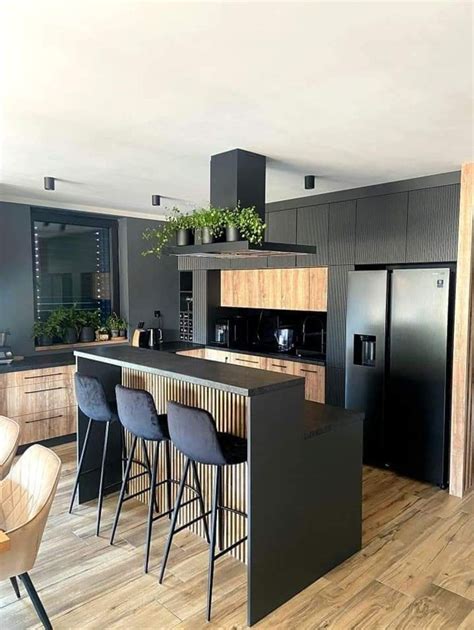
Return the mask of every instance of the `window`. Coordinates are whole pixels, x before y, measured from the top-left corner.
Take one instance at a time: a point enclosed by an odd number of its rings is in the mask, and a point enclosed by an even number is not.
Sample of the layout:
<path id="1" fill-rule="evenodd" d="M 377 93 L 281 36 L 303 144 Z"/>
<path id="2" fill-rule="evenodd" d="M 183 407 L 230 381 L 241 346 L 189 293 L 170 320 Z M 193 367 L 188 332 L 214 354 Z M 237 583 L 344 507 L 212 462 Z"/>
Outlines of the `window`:
<path id="1" fill-rule="evenodd" d="M 45 321 L 51 312 L 60 307 L 75 307 L 81 310 L 99 310 L 104 321 L 113 310 L 118 311 L 118 279 L 115 273 L 117 260 L 117 221 L 78 215 L 73 213 L 36 210 L 32 210 L 35 319 L 39 321 Z"/>

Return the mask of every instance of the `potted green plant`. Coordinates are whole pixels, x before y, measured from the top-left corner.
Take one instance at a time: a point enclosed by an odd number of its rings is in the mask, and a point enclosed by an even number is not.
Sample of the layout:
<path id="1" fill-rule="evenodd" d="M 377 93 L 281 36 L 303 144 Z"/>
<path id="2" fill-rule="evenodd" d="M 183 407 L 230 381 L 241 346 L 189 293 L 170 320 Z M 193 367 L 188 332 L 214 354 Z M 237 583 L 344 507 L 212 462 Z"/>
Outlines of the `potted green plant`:
<path id="1" fill-rule="evenodd" d="M 109 339 L 109 331 L 107 327 L 105 326 L 100 326 L 96 331 L 95 335 L 96 337 L 96 341 L 108 341 Z"/>
<path id="2" fill-rule="evenodd" d="M 101 321 L 100 313 L 97 309 L 92 311 L 81 311 L 80 315 L 80 319 L 81 327 L 79 337 L 79 341 L 83 343 L 88 342 L 93 342 L 95 339 L 95 334 L 96 330 L 100 327 L 100 319 Z"/>
<path id="3" fill-rule="evenodd" d="M 223 232 L 223 211 L 217 208 L 209 207 L 193 211 L 194 225 L 194 239 L 195 244 L 208 244 L 213 242 L 217 238 L 221 236 Z"/>
<path id="4" fill-rule="evenodd" d="M 225 228 L 225 237 L 227 242 L 233 242 L 241 240 L 241 236 L 239 228 L 239 208 L 238 207 L 234 208 L 230 208 L 223 211 L 223 221 Z"/>
<path id="5" fill-rule="evenodd" d="M 35 338 L 37 346 L 52 346 L 54 338 L 56 332 L 54 327 L 51 323 L 48 318 L 45 322 L 39 321 L 34 322 L 33 329 L 33 337 Z"/>
<path id="6" fill-rule="evenodd" d="M 236 208 L 224 210 L 224 223 L 227 241 L 236 241 L 241 239 L 246 240 L 250 243 L 258 245 L 262 243 L 264 232 L 266 225 L 254 207 L 240 208 L 238 205 Z"/>
<path id="7" fill-rule="evenodd" d="M 195 218 L 194 214 L 183 214 L 180 209 L 175 207 L 171 211 L 165 222 L 154 228 L 147 228 L 142 236 L 145 240 L 154 242 L 150 249 L 143 251 L 141 255 L 146 255 L 153 254 L 159 258 L 161 255 L 163 248 L 175 238 L 177 246 L 184 246 L 193 244 L 193 230 L 195 226 Z"/>
<path id="8" fill-rule="evenodd" d="M 127 336 L 128 323 L 126 319 L 122 318 L 120 318 L 118 322 L 119 328 L 119 337 L 124 338 L 128 337 Z"/>
<path id="9" fill-rule="evenodd" d="M 48 320 L 58 333 L 64 343 L 68 344 L 72 344 L 77 342 L 81 325 L 81 313 L 74 306 L 68 308 L 62 306 L 51 313 Z"/>
<path id="10" fill-rule="evenodd" d="M 116 313 L 114 312 L 107 318 L 106 325 L 109 331 L 112 339 L 119 337 L 120 333 L 120 328 L 122 321 Z"/>

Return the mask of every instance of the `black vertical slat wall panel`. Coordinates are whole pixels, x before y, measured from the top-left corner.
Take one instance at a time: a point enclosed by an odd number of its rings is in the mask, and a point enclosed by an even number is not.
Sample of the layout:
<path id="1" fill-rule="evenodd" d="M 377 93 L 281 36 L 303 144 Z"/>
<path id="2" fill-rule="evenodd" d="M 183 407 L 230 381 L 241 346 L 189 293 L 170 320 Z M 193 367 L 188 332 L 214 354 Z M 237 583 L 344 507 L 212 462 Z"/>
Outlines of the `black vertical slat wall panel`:
<path id="1" fill-rule="evenodd" d="M 454 261 L 457 257 L 460 187 L 458 184 L 447 186 L 442 186 L 409 192 L 408 207 L 407 242 L 406 262 L 414 263 L 421 262 L 435 262 Z"/>
<path id="2" fill-rule="evenodd" d="M 326 358 L 328 366 L 343 368 L 345 364 L 346 313 L 347 301 L 348 272 L 354 269 L 354 265 L 329 266 L 328 283 L 327 330 L 327 354 Z"/>
<path id="3" fill-rule="evenodd" d="M 315 245 L 317 248 L 317 254 L 309 256 L 297 256 L 297 265 L 305 267 L 312 266 L 326 266 L 328 262 L 328 235 L 329 213 L 329 203 L 301 208 L 297 209 L 297 222 L 296 243 L 303 245 Z"/>
<path id="4" fill-rule="evenodd" d="M 356 247 L 355 264 L 380 264 L 401 263 L 405 262 L 406 250 L 406 240 L 408 205 L 408 192 L 399 193 L 365 198 L 357 200 L 356 218 Z"/>
<path id="5" fill-rule="evenodd" d="M 207 341 L 207 270 L 195 270 L 193 273 L 193 341 L 196 343 L 200 343 L 205 344 Z"/>
<path id="6" fill-rule="evenodd" d="M 355 264 L 355 244 L 356 222 L 356 200 L 351 200 L 329 204 L 329 214 L 328 261 L 329 265 Z"/>
<path id="7" fill-rule="evenodd" d="M 264 240 L 271 242 L 290 243 L 296 243 L 296 225 L 297 209 L 290 209 L 278 212 L 267 213 L 266 230 Z"/>
<path id="8" fill-rule="evenodd" d="M 345 368 L 328 367 L 326 369 L 326 398 L 325 400 L 326 404 L 334 405 L 340 407 L 345 407 Z"/>

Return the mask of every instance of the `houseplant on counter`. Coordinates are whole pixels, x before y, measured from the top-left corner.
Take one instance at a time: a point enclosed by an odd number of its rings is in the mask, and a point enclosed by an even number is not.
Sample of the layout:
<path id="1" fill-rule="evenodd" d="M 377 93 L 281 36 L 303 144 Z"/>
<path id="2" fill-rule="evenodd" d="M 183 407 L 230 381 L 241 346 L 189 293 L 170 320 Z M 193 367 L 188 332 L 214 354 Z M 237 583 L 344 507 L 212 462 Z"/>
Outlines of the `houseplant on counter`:
<path id="1" fill-rule="evenodd" d="M 45 321 L 36 321 L 33 326 L 33 337 L 35 338 L 37 346 L 50 346 L 53 344 L 54 338 L 57 332 L 54 325 L 50 322 L 49 318 Z"/>
<path id="2" fill-rule="evenodd" d="M 125 319 L 121 318 L 114 312 L 107 318 L 106 326 L 110 333 L 112 339 L 122 338 L 126 338 L 128 323 Z"/>
<path id="3" fill-rule="evenodd" d="M 96 341 L 108 341 L 109 339 L 109 331 L 107 327 L 105 326 L 101 326 L 101 327 L 97 329 L 95 335 Z"/>
<path id="4" fill-rule="evenodd" d="M 69 308 L 61 307 L 52 312 L 47 321 L 53 326 L 64 343 L 69 344 L 77 343 L 81 324 L 81 312 L 73 306 Z"/>
<path id="5" fill-rule="evenodd" d="M 100 326 L 101 320 L 100 313 L 97 309 L 92 311 L 80 311 L 80 318 L 81 328 L 80 330 L 79 341 L 84 343 L 87 342 L 91 342 L 95 341 L 95 337 L 96 331 Z"/>

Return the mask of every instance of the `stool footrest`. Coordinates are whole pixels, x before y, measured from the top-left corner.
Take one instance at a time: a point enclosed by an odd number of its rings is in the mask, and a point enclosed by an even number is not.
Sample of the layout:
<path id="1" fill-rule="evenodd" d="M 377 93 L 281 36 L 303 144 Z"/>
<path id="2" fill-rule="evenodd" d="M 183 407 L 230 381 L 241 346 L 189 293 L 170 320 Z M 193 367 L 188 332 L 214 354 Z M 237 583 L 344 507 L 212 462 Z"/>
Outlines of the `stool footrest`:
<path id="1" fill-rule="evenodd" d="M 245 518 L 247 518 L 247 513 L 244 512 L 240 510 L 234 508 L 223 506 L 219 506 L 219 509 L 222 510 L 236 514 Z"/>
<path id="2" fill-rule="evenodd" d="M 210 514 L 211 514 L 211 509 L 203 514 L 182 525 L 174 529 L 174 534 L 186 528 L 202 519 L 203 519 Z"/>
<path id="3" fill-rule="evenodd" d="M 248 536 L 246 536 L 238 541 L 237 541 L 215 555 L 214 558 L 215 560 L 221 557 L 238 546 L 244 542 L 248 539 Z"/>

